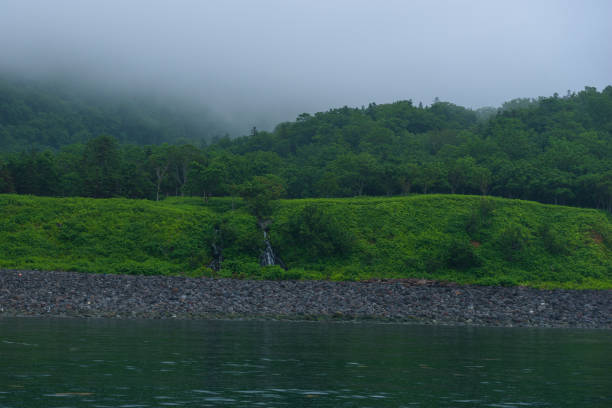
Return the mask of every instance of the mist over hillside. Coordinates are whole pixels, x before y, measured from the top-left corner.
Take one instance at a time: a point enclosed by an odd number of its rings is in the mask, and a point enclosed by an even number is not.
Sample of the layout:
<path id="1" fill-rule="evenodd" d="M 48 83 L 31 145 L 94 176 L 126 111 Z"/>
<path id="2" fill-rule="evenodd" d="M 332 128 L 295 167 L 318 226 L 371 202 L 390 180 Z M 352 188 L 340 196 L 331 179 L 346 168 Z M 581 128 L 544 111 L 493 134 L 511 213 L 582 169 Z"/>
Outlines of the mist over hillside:
<path id="1" fill-rule="evenodd" d="M 141 144 L 188 143 L 200 146 L 229 133 L 234 127 L 221 117 L 200 104 L 151 90 L 118 90 L 114 88 L 104 88 L 101 84 L 85 83 L 78 81 L 70 81 L 65 77 L 44 80 L 28 79 L 16 76 L 5 75 L 0 78 L 0 152 L 56 149 L 73 143 L 82 143 L 101 135 L 111 135 L 123 143 Z"/>
<path id="2" fill-rule="evenodd" d="M 355 108 L 343 107 L 313 114 L 303 113 L 294 121 L 280 123 L 270 132 L 252 128 L 249 135 L 234 138 L 209 136 L 215 122 L 198 122 L 185 111 L 164 110 L 164 106 L 147 101 L 95 107 L 36 92 L 16 94 L 1 112 L 9 119 L 0 121 L 0 139 L 8 146 L 21 146 L 18 154 L 5 150 L 0 156 L 0 192 L 55 196 L 118 197 L 158 199 L 175 195 L 226 196 L 268 189 L 288 198 L 373 196 L 423 193 L 482 194 L 612 210 L 612 85 L 600 91 L 593 87 L 561 96 L 515 99 L 498 109 L 472 110 L 447 102 L 437 101 L 430 105 L 414 104 L 411 100 Z"/>
<path id="3" fill-rule="evenodd" d="M 611 29 L 612 2 L 604 0 L 573 2 L 555 0 L 499 2 L 475 0 L 410 2 L 391 0 L 376 4 L 364 0 L 306 1 L 263 0 L 256 2 L 241 0 L 214 1 L 98 0 L 84 1 L 72 0 L 5 0 L 0 3 L 0 70 L 40 81 L 64 78 L 111 95 L 152 95 L 164 101 L 165 108 L 184 100 L 188 107 L 205 110 L 222 131 L 234 136 L 246 135 L 252 127 L 271 132 L 278 123 L 292 121 L 303 112 L 314 113 L 344 106 L 358 107 L 410 99 L 430 106 L 437 98 L 473 109 L 498 105 L 516 98 L 579 91 L 586 85 L 602 89 L 609 84 L 612 67 Z"/>

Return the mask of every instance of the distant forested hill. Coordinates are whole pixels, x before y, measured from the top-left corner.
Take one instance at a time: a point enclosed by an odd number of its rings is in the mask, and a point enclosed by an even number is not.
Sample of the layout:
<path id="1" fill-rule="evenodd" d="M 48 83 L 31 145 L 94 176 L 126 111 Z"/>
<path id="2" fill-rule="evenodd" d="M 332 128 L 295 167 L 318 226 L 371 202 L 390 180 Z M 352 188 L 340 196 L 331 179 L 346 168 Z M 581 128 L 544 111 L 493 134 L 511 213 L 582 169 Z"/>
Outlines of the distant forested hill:
<path id="1" fill-rule="evenodd" d="M 231 141 L 227 140 L 211 147 L 209 168 L 217 167 L 221 174 L 228 154 L 241 156 L 263 151 L 277 155 L 279 161 L 285 162 L 285 170 L 278 174 L 285 178 L 289 197 L 332 197 L 362 195 L 394 195 L 413 192 L 424 193 L 477 193 L 535 200 L 541 202 L 587 206 L 612 209 L 612 85 L 600 92 L 590 86 L 578 93 L 534 99 L 519 99 L 508 102 L 497 110 L 485 109 L 473 111 L 445 102 L 437 102 L 428 107 L 415 106 L 410 100 L 358 109 L 343 108 L 313 115 L 302 114 L 295 122 L 280 124 L 273 133 L 261 132 Z"/>
<path id="2" fill-rule="evenodd" d="M 65 80 L 57 82 L 51 81 L 18 80 L 6 77 L 0 77 L 0 151 L 12 151 L 56 149 L 66 145 L 85 142 L 102 134 L 111 135 L 123 143 L 146 144 L 174 143 L 180 141 L 188 141 L 196 143 L 225 134 L 224 127 L 220 121 L 206 112 L 187 106 L 177 106 L 176 102 L 142 95 L 136 96 L 106 93 L 68 84 Z"/>
<path id="3" fill-rule="evenodd" d="M 0 100 L 0 138 L 6 146 L 64 146 L 58 151 L 31 151 L 0 156 L 0 192 L 67 196 L 156 198 L 171 195 L 223 196 L 275 186 L 280 187 L 287 198 L 368 196 L 420 193 L 482 194 L 612 210 L 612 85 L 601 91 L 588 87 L 578 93 L 534 99 L 517 99 L 506 103 L 499 109 L 487 108 L 474 111 L 446 102 L 437 101 L 429 106 L 416 105 L 408 101 L 357 108 L 344 107 L 314 114 L 302 114 L 293 122 L 281 123 L 271 132 L 252 130 L 250 135 L 234 139 L 223 137 L 205 147 L 194 144 L 157 145 L 164 141 L 176 141 L 183 137 L 197 140 L 194 122 L 160 109 L 151 111 L 147 103 L 99 108 L 5 83 Z M 127 146 L 125 142 L 144 143 L 148 146 Z"/>

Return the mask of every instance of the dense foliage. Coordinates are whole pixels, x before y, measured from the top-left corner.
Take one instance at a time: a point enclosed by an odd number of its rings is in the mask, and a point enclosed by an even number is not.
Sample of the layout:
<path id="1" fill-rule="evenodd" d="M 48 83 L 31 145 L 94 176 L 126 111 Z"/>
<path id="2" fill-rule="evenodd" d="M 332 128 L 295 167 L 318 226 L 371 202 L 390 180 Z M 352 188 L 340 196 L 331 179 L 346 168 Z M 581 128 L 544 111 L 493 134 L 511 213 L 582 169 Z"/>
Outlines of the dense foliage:
<path id="1" fill-rule="evenodd" d="M 273 132 L 252 131 L 250 135 L 235 139 L 221 138 L 206 147 L 197 147 L 192 144 L 154 144 L 167 139 L 166 134 L 183 134 L 165 130 L 163 118 L 151 113 L 159 127 L 130 126 L 129 116 L 116 119 L 49 98 L 48 94 L 31 94 L 21 102 L 4 89 L 0 95 L 0 139 L 5 147 L 28 141 L 24 146 L 53 146 L 60 150 L 26 150 L 0 157 L 0 192 L 54 196 L 116 197 L 157 199 L 169 195 L 227 196 L 262 189 L 261 180 L 279 180 L 287 198 L 374 196 L 415 193 L 444 193 L 483 194 L 553 203 L 612 210 L 612 85 L 600 92 L 591 88 L 564 96 L 510 101 L 497 110 L 489 108 L 473 111 L 445 102 L 436 102 L 429 106 L 416 106 L 410 101 L 356 108 L 346 107 L 312 115 L 302 114 L 293 122 L 279 124 Z M 121 144 L 130 141 L 147 145 Z"/>
<path id="2" fill-rule="evenodd" d="M 0 194 L 0 267 L 140 274 L 174 274 L 192 276 L 220 276 L 246 278 L 294 278 L 348 280 L 379 278 L 426 278 L 485 284 L 519 284 L 544 287 L 612 288 L 612 223 L 606 212 L 515 200 L 469 196 L 432 194 L 407 197 L 281 200 L 271 213 L 270 238 L 273 246 L 289 268 L 259 267 L 259 257 L 264 247 L 263 235 L 242 199 L 212 198 L 207 203 L 195 198 L 171 198 L 159 202 L 120 199 L 52 198 Z M 221 270 L 216 272 L 208 268 L 214 257 L 213 243 L 224 252 Z"/>
<path id="3" fill-rule="evenodd" d="M 56 150 L 65 145 L 83 143 L 102 134 L 111 135 L 122 143 L 154 144 L 191 141 L 199 144 L 203 141 L 225 133 L 219 119 L 204 111 L 177 101 L 165 100 L 149 95 L 131 93 L 110 93 L 60 81 L 44 81 L 18 80 L 0 76 L 0 151 L 26 151 L 51 149 Z"/>

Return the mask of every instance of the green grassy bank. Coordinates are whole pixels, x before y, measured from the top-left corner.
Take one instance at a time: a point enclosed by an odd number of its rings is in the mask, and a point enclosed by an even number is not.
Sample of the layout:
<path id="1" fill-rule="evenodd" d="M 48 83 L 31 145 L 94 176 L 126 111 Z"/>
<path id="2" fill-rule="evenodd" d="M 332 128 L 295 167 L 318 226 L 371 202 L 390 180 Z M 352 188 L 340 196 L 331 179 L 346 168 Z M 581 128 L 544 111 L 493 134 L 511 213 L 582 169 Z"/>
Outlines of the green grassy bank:
<path id="1" fill-rule="evenodd" d="M 121 199 L 47 198 L 0 194 L 0 268 L 10 268 L 141 274 L 183 274 L 187 276 L 223 276 L 245 278 L 360 280 L 374 278 L 420 278 L 448 280 L 467 283 L 579 288 L 612 288 L 612 221 L 606 213 L 596 210 L 547 205 L 526 201 L 454 195 L 423 195 L 406 197 L 284 200 L 276 204 L 270 228 L 271 243 L 290 269 L 258 267 L 258 258 L 263 246 L 263 237 L 254 217 L 243 209 L 241 199 L 217 198 L 206 204 L 198 198 L 169 199 L 159 202 Z M 212 242 L 223 247 L 223 269 L 216 273 L 206 267 L 212 259 Z"/>

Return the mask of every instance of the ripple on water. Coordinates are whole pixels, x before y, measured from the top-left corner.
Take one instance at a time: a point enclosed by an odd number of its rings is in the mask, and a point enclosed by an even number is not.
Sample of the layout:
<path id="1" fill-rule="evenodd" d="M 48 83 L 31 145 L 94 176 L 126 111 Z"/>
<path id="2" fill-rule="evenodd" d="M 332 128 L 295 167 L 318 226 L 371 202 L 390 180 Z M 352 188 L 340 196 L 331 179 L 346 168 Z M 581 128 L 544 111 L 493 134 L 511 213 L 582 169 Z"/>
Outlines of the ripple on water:
<path id="1" fill-rule="evenodd" d="M 205 401 L 212 402 L 236 402 L 236 400 L 234 399 L 222 397 L 209 397 L 205 398 Z"/>
<path id="2" fill-rule="evenodd" d="M 462 403 L 478 403 L 482 402 L 481 400 L 477 399 L 463 399 L 459 400 L 454 400 L 451 402 Z"/>
<path id="3" fill-rule="evenodd" d="M 38 347 L 38 344 L 29 343 L 23 342 L 19 342 L 7 340 L 2 340 L 2 343 L 7 344 L 19 345 L 26 346 L 34 347 Z"/>
<path id="4" fill-rule="evenodd" d="M 300 394 L 305 395 L 315 395 L 319 396 L 324 395 L 328 395 L 331 393 L 323 391 L 310 390 L 308 391 L 304 391 L 300 392 Z"/>
<path id="5" fill-rule="evenodd" d="M 146 351 L 147 360 L 133 353 L 131 343 L 125 343 L 126 348 L 105 348 L 107 343 L 93 346 L 66 356 L 53 350 L 66 351 L 65 338 L 61 337 L 58 345 L 41 351 L 34 360 L 28 357 L 38 349 L 0 342 L 0 407 L 69 406 L 107 408 L 143 408 L 187 406 L 263 407 L 298 406 L 337 407 L 343 406 L 402 407 L 438 405 L 448 407 L 514 408 L 537 407 L 573 407 L 580 398 L 594 402 L 583 406 L 596 406 L 599 400 L 585 394 L 571 395 L 563 401 L 554 394 L 591 388 L 592 395 L 607 395 L 600 361 L 608 362 L 605 346 L 597 350 L 597 366 L 575 367 L 592 357 L 592 350 L 576 356 L 581 358 L 557 359 L 565 349 L 559 344 L 548 367 L 530 355 L 517 357 L 534 341 L 543 342 L 542 335 L 528 337 L 523 343 L 506 343 L 516 351 L 503 358 L 504 364 L 487 363 L 481 358 L 483 350 L 503 354 L 497 340 L 498 331 L 483 339 L 469 333 L 464 347 L 453 329 L 451 347 L 441 344 L 429 358 L 421 352 L 431 345 L 430 334 L 427 330 L 422 349 L 413 350 L 405 348 L 406 327 L 389 329 L 386 348 L 371 348 L 376 332 L 361 343 L 364 329 L 355 327 L 354 347 L 347 351 L 343 345 L 330 357 L 328 336 L 318 340 L 324 347 L 308 355 L 302 346 L 294 348 L 295 332 L 287 330 L 287 344 L 265 343 L 255 347 L 236 347 L 235 342 L 242 341 L 241 332 L 232 336 L 232 341 L 218 341 L 218 330 L 211 335 L 212 350 L 202 353 L 202 342 L 189 332 L 183 336 L 185 344 L 178 344 L 185 352 L 174 361 L 168 348 L 178 345 L 164 341 Z M 95 397 L 69 396 L 67 392 L 96 390 Z M 516 339 L 523 332 L 509 333 L 499 331 L 500 337 Z M 333 326 L 344 337 L 352 326 Z M 29 398 L 30 403 L 15 404 L 15 400 Z M 448 348 L 454 351 L 448 355 L 438 354 Z M 248 342 L 258 342 L 261 336 L 253 336 Z M 292 354 L 299 355 L 299 359 L 282 358 Z M 546 392 L 535 394 L 536 385 Z M 170 370 L 171 374 L 161 375 L 159 370 Z M 559 343 L 556 332 L 552 348 Z M 15 383 L 22 383 L 19 389 L 13 389 Z M 398 331 L 397 339 L 390 335 Z M 466 377 L 454 378 L 457 373 Z"/>

